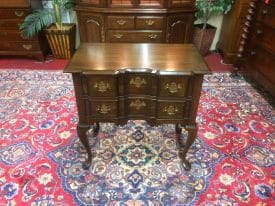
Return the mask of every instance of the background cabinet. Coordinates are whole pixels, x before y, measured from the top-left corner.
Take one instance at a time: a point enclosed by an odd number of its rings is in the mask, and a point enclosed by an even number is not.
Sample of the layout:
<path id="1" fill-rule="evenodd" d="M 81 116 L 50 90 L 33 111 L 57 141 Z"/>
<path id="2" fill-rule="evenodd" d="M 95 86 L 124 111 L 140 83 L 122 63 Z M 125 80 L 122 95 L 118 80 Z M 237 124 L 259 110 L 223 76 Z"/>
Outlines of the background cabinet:
<path id="1" fill-rule="evenodd" d="M 224 15 L 223 20 L 221 31 L 220 38 L 217 45 L 217 49 L 221 51 L 223 56 L 223 62 L 229 64 L 233 64 L 236 59 L 238 50 L 238 46 L 239 46 L 243 27 L 245 22 L 250 0 L 236 0 L 231 11 L 228 14 Z"/>
<path id="2" fill-rule="evenodd" d="M 111 0 L 107 1 L 99 0 L 78 0 L 76 9 L 80 31 L 80 38 L 81 42 L 114 42 L 143 43 L 191 43 L 192 37 L 195 7 L 195 0 L 171 0 L 167 1 L 161 0 Z"/>
<path id="3" fill-rule="evenodd" d="M 34 57 L 40 60 L 43 60 L 48 50 L 47 40 L 41 35 L 39 35 L 30 40 L 26 39 L 21 36 L 19 29 L 20 23 L 22 23 L 24 19 L 31 11 L 31 0 L 10 0 L 1 2 L 0 7 L 0 55 L 21 55 Z M 40 1 L 34 1 L 33 7 L 37 7 L 41 6 Z"/>
<path id="4" fill-rule="evenodd" d="M 272 96 L 275 97 L 275 34 L 275 0 L 263 1 L 265 0 L 252 0 L 249 8 L 247 14 L 247 20 L 244 27 L 240 44 L 238 57 L 239 55 L 240 59 L 238 61 L 238 65 L 243 73 L 248 76 L 255 80 L 268 91 L 269 91 Z"/>

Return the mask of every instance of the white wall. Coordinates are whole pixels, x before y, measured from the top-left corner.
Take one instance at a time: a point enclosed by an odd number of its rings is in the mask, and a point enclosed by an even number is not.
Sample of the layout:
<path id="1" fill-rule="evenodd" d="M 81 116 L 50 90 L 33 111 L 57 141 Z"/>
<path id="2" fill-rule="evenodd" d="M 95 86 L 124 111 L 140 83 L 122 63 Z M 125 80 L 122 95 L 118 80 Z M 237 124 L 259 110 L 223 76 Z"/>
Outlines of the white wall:
<path id="1" fill-rule="evenodd" d="M 212 16 L 208 21 L 209 24 L 216 27 L 217 28 L 214 39 L 210 48 L 210 50 L 214 50 L 216 49 L 216 45 L 219 39 L 221 30 L 222 23 L 223 19 L 223 15 L 218 15 L 216 16 Z M 201 23 L 198 19 L 195 23 L 195 24 L 200 23 Z"/>

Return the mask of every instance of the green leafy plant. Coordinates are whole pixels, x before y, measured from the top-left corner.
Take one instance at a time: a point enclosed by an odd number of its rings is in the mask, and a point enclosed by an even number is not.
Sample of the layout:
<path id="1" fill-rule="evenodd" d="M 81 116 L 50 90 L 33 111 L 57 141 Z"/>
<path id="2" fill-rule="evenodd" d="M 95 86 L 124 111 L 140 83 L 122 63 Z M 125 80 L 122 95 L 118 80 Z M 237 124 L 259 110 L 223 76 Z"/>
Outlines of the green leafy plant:
<path id="1" fill-rule="evenodd" d="M 63 28 L 62 16 L 61 16 L 63 11 L 70 10 L 75 6 L 75 0 L 51 0 L 53 1 L 48 1 L 52 3 L 52 8 L 45 8 L 37 10 L 35 10 L 25 18 L 23 22 L 20 26 L 20 30 L 22 34 L 25 38 L 31 38 L 40 31 L 44 28 L 45 28 L 54 23 L 58 29 L 62 30 Z"/>
<path id="2" fill-rule="evenodd" d="M 203 25 L 203 29 L 206 29 L 208 20 L 212 15 L 225 14 L 230 10 L 234 1 L 235 0 L 196 0 L 196 6 L 197 10 L 196 15 L 197 18 L 202 20 Z"/>

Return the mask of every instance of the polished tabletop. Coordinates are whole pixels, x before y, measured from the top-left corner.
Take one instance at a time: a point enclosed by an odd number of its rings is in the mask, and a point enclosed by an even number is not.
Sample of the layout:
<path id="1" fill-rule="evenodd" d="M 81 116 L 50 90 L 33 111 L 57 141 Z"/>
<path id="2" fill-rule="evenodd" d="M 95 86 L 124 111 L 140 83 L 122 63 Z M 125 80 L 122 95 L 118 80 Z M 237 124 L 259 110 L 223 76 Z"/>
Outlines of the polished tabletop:
<path id="1" fill-rule="evenodd" d="M 69 73 L 82 72 L 86 73 L 93 72 L 108 72 L 115 73 L 116 71 L 129 69 L 133 70 L 138 69 L 149 69 L 153 71 L 164 72 L 194 73 L 205 74 L 210 72 L 206 63 L 193 44 L 160 44 L 138 43 L 81 43 L 79 47 L 76 51 L 73 57 L 64 71 Z"/>

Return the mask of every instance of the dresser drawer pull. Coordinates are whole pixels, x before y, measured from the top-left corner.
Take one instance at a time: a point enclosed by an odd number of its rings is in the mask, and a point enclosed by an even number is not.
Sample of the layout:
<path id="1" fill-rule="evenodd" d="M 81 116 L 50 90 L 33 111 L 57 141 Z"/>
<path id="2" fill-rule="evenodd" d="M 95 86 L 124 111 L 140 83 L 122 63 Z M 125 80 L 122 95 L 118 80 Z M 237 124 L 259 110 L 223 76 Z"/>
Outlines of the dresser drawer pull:
<path id="1" fill-rule="evenodd" d="M 32 49 L 32 45 L 30 44 L 23 44 L 22 47 L 27 50 L 28 50 Z"/>
<path id="2" fill-rule="evenodd" d="M 263 9 L 261 13 L 262 13 L 263 16 L 267 15 L 268 11 L 267 9 Z"/>
<path id="3" fill-rule="evenodd" d="M 97 89 L 98 92 L 106 92 L 109 88 L 110 90 L 110 84 L 106 82 L 100 81 L 101 82 L 97 82 L 94 84 L 94 88 Z"/>
<path id="4" fill-rule="evenodd" d="M 18 17 L 22 17 L 24 15 L 24 11 L 15 11 L 14 14 Z"/>
<path id="5" fill-rule="evenodd" d="M 145 102 L 140 100 L 141 99 L 136 99 L 138 100 L 133 101 L 130 103 L 130 107 L 135 107 L 136 110 L 140 110 L 141 107 L 145 107 L 146 105 L 146 103 Z"/>
<path id="6" fill-rule="evenodd" d="M 125 25 L 126 21 L 127 20 L 117 20 L 117 23 L 122 26 L 123 25 Z"/>
<path id="7" fill-rule="evenodd" d="M 150 34 L 147 36 L 151 39 L 156 39 L 158 35 L 156 34 Z"/>
<path id="8" fill-rule="evenodd" d="M 164 112 L 165 112 L 169 115 L 174 115 L 178 112 L 178 108 L 175 106 L 170 105 L 170 106 L 164 108 Z"/>
<path id="9" fill-rule="evenodd" d="M 133 77 L 130 81 L 130 84 L 135 86 L 136 88 L 140 88 L 142 84 L 143 85 L 146 85 L 147 83 L 145 79 L 138 76 L 137 78 L 136 76 L 134 80 Z"/>
<path id="10" fill-rule="evenodd" d="M 156 22 L 152 20 L 146 20 L 146 25 L 149 25 L 150 26 L 154 24 Z"/>
<path id="11" fill-rule="evenodd" d="M 117 39 L 121 39 L 123 36 L 123 34 L 114 34 L 114 37 Z"/>
<path id="12" fill-rule="evenodd" d="M 250 54 L 252 56 L 256 55 L 256 52 L 255 51 L 251 51 Z"/>
<path id="13" fill-rule="evenodd" d="M 258 35 L 259 35 L 263 33 L 262 30 L 258 29 L 256 31 L 257 36 Z"/>
<path id="14" fill-rule="evenodd" d="M 97 111 L 102 114 L 106 114 L 110 112 L 108 111 L 111 111 L 111 107 L 107 105 L 104 104 L 100 106 L 97 106 L 96 111 Z"/>
<path id="15" fill-rule="evenodd" d="M 167 90 L 168 88 L 168 90 L 170 93 L 174 93 L 178 92 L 179 89 L 181 89 L 181 85 L 174 82 L 173 82 L 169 84 L 167 83 L 165 87 Z"/>

